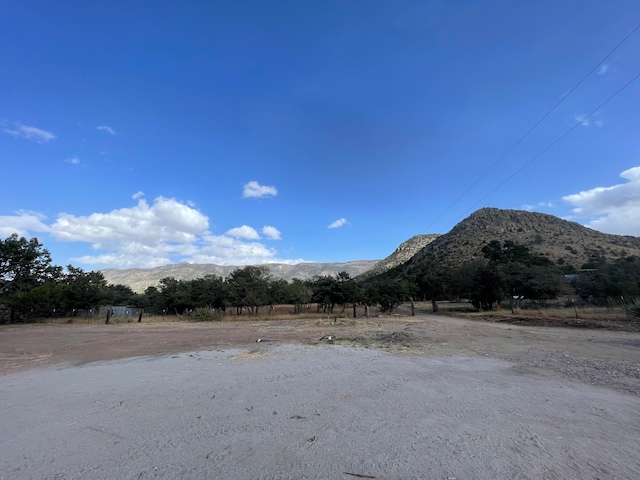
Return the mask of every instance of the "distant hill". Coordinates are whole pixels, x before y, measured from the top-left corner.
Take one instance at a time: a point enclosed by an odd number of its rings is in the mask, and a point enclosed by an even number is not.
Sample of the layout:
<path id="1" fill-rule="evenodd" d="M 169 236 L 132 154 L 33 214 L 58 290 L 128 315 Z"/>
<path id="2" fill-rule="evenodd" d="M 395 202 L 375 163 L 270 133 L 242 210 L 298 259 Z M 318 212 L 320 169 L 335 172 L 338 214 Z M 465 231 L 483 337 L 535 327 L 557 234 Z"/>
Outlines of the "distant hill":
<path id="1" fill-rule="evenodd" d="M 365 280 L 385 272 L 408 261 L 419 251 L 438 238 L 440 234 L 421 234 L 415 236 L 404 242 L 390 255 L 384 259 L 378 262 L 371 268 L 362 274 L 358 276 L 358 280 Z"/>
<path id="2" fill-rule="evenodd" d="M 211 264 L 196 264 L 180 263 L 145 269 L 105 269 L 101 271 L 109 284 L 122 284 L 128 286 L 137 292 L 143 292 L 148 286 L 157 286 L 162 278 L 173 277 L 179 280 L 191 280 L 209 275 L 215 275 L 225 277 L 240 266 L 223 266 Z M 293 265 L 285 264 L 265 264 L 274 276 L 289 281 L 294 278 L 309 279 L 317 275 L 335 275 L 341 271 L 345 271 L 354 277 L 368 270 L 377 263 L 377 260 L 361 260 L 342 263 L 301 263 Z"/>
<path id="3" fill-rule="evenodd" d="M 484 208 L 475 212 L 455 226 L 449 233 L 440 236 L 420 250 L 410 259 L 409 264 L 418 263 L 430 258 L 454 268 L 466 262 L 483 257 L 481 250 L 483 246 L 493 240 L 510 240 L 526 246 L 534 253 L 545 256 L 560 265 L 568 265 L 578 268 L 598 257 L 605 257 L 610 260 L 634 255 L 640 256 L 640 237 L 606 234 L 548 214 L 514 210 L 504 210 L 493 208 Z"/>

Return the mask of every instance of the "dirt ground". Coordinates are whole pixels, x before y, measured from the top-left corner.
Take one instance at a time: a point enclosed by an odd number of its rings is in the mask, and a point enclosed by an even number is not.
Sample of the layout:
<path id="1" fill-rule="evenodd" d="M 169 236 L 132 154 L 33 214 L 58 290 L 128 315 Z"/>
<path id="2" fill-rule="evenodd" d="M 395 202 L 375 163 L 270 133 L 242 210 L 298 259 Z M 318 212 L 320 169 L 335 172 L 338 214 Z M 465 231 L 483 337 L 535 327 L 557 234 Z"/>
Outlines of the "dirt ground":
<path id="1" fill-rule="evenodd" d="M 432 315 L 364 319 L 256 321 L 210 323 L 114 324 L 43 324 L 0 327 L 0 394 L 4 408 L 0 410 L 0 480 L 45 479 L 260 479 L 437 479 L 448 480 L 621 479 L 640 478 L 640 334 L 631 332 L 524 326 Z"/>
<path id="2" fill-rule="evenodd" d="M 550 328 L 525 326 L 433 315 L 389 316 L 365 319 L 307 319 L 197 323 L 193 322 L 139 323 L 103 325 L 93 324 L 41 324 L 0 326 L 0 374 L 13 373 L 60 363 L 75 365 L 140 356 L 161 355 L 191 351 L 253 346 L 261 339 L 262 344 L 314 344 L 325 343 L 362 346 L 399 353 L 435 357 L 451 356 L 486 357 L 513 362 L 518 370 L 548 377 L 564 377 L 592 385 L 603 385 L 640 396 L 640 334 L 636 333 L 583 328 Z"/>

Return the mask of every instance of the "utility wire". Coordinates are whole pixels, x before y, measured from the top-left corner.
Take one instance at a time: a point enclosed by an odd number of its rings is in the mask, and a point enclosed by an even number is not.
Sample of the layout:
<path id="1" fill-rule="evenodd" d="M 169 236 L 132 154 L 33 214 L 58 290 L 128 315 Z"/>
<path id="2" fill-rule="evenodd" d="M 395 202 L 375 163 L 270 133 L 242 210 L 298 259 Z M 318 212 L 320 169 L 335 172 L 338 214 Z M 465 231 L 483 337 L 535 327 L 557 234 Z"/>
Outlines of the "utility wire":
<path id="1" fill-rule="evenodd" d="M 559 142 L 576 128 L 584 123 L 584 121 L 593 115 L 605 105 L 640 77 L 640 73 L 639 73 L 604 101 L 587 115 L 581 118 L 577 122 L 550 144 L 529 160 L 493 189 L 468 209 L 466 213 L 459 217 L 455 222 L 456 223 L 463 218 L 478 205 L 500 188 L 537 159 Z"/>
<path id="2" fill-rule="evenodd" d="M 609 53 L 586 74 L 582 78 L 571 90 L 567 93 L 548 111 L 531 127 L 502 155 L 459 196 L 437 217 L 425 228 L 428 230 L 452 208 L 471 190 L 485 177 L 526 138 L 534 130 L 552 113 L 600 67 L 608 58 L 640 28 L 640 23 L 635 28 L 622 39 Z M 496 190 L 493 190 L 473 206 L 475 206 Z M 559 139 L 565 137 L 563 135 L 551 145 L 547 149 L 554 145 Z M 529 163 L 534 160 L 546 150 L 546 149 L 535 157 Z M 568 130 L 565 135 L 572 131 Z M 588 116 L 583 118 L 584 121 Z M 517 174 L 521 169 L 516 171 Z"/>

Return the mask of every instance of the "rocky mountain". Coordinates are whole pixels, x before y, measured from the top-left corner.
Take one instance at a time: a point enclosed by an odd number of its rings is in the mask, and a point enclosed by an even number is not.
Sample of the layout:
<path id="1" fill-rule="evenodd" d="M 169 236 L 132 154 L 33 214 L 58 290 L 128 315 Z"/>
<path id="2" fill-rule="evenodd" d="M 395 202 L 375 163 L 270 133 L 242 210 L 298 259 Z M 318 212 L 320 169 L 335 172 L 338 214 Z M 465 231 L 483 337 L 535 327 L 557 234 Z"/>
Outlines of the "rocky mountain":
<path id="1" fill-rule="evenodd" d="M 358 280 L 364 280 L 380 274 L 408 261 L 417 253 L 440 236 L 439 234 L 421 234 L 415 236 L 404 242 L 390 255 L 384 259 L 378 262 L 371 268 L 364 273 L 358 276 Z"/>
<path id="2" fill-rule="evenodd" d="M 605 257 L 610 260 L 633 255 L 640 256 L 640 237 L 605 234 L 573 222 L 567 221 L 551 215 L 526 211 L 484 208 L 475 212 L 455 226 L 449 233 L 440 236 L 420 250 L 410 259 L 412 265 L 430 258 L 451 267 L 456 267 L 466 262 L 483 257 L 481 248 L 492 240 L 510 240 L 529 247 L 531 252 L 548 257 L 559 265 L 568 265 L 578 268 L 598 257 Z"/>
<path id="3" fill-rule="evenodd" d="M 190 280 L 203 277 L 207 275 L 228 276 L 238 266 L 223 266 L 211 264 L 196 264 L 180 263 L 145 269 L 105 269 L 101 271 L 109 284 L 122 284 L 128 286 L 137 292 L 143 292 L 148 286 L 157 286 L 162 278 L 173 277 L 179 280 Z M 293 278 L 309 279 L 315 276 L 335 275 L 341 271 L 345 271 L 354 277 L 368 270 L 377 263 L 377 260 L 362 260 L 342 263 L 301 263 L 293 265 L 283 264 L 266 264 L 274 276 L 289 281 Z"/>

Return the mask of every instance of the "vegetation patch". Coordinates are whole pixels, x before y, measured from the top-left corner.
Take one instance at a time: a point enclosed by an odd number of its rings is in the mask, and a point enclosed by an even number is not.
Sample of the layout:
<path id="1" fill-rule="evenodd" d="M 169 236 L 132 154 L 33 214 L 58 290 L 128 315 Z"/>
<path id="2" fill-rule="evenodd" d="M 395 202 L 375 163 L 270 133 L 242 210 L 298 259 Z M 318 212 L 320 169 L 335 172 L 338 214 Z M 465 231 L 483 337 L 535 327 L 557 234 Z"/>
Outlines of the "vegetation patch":
<path id="1" fill-rule="evenodd" d="M 389 344 L 411 344 L 415 343 L 415 339 L 413 335 L 407 332 L 393 332 L 389 334 L 379 334 L 377 338 L 378 342 Z"/>
<path id="2" fill-rule="evenodd" d="M 612 319 L 590 318 L 575 318 L 565 317 L 543 316 L 536 315 L 532 316 L 513 315 L 506 313 L 493 313 L 489 314 L 458 314 L 455 316 L 474 320 L 487 321 L 497 323 L 505 323 L 523 326 L 548 327 L 560 327 L 581 328 L 602 329 L 619 331 L 640 332 L 640 322 L 627 320 L 618 318 Z"/>

